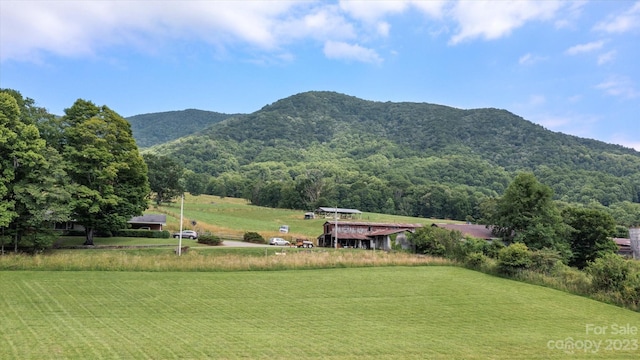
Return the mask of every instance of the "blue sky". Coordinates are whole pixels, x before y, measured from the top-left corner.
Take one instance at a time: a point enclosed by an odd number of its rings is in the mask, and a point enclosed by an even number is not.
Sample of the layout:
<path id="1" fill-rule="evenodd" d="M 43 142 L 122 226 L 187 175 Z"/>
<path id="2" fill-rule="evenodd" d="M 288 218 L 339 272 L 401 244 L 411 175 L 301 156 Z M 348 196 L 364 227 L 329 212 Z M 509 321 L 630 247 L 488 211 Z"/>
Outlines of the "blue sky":
<path id="1" fill-rule="evenodd" d="M 505 109 L 551 130 L 640 149 L 640 1 L 213 1 L 58 1 L 0 0 L 0 87 L 16 89 L 53 113 L 60 114 L 79 97 L 108 106 L 123 116 L 191 108 L 229 113 L 249 113 L 285 97 L 309 90 L 336 91 L 368 100 L 426 102 L 465 108 L 493 107 Z"/>

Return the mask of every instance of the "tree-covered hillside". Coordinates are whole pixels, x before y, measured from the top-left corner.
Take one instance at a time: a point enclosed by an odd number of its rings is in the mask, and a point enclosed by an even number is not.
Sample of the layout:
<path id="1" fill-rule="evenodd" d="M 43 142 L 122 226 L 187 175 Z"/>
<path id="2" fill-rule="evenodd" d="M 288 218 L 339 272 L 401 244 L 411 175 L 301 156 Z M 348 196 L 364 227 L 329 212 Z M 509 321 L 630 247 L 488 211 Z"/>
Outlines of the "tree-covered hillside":
<path id="1" fill-rule="evenodd" d="M 234 115 L 200 110 L 188 109 L 181 111 L 173 111 L 138 115 L 127 118 L 130 124 L 138 146 L 142 148 L 147 147 L 166 142 L 198 132 L 210 125 L 214 124 Z"/>
<path id="2" fill-rule="evenodd" d="M 214 195 L 241 196 L 261 205 L 301 208 L 309 208 L 319 205 L 333 205 L 400 214 L 463 219 L 480 216 L 480 204 L 485 198 L 500 195 L 517 172 L 528 171 L 553 188 L 556 198 L 568 202 L 597 202 L 605 206 L 638 203 L 640 199 L 640 153 L 624 147 L 549 131 L 505 110 L 493 109 L 463 110 L 445 106 L 423 103 L 372 102 L 333 92 L 306 92 L 283 99 L 251 114 L 231 117 L 187 137 L 153 147 L 147 151 L 174 158 L 195 172 L 211 175 L 210 182 L 202 185 L 203 191 Z"/>

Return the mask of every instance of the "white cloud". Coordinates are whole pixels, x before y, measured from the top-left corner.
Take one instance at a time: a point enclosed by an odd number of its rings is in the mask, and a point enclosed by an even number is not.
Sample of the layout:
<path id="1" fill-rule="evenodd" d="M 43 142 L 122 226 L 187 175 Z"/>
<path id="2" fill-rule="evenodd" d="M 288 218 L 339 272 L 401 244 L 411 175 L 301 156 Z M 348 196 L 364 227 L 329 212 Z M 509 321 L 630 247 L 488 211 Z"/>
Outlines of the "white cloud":
<path id="1" fill-rule="evenodd" d="M 543 113 L 541 114 L 535 114 L 529 117 L 531 121 L 540 125 L 550 130 L 564 133 L 586 138 L 595 138 L 594 134 L 595 128 L 600 119 L 594 115 L 574 114 L 576 113 L 556 114 Z"/>
<path id="2" fill-rule="evenodd" d="M 561 18 L 556 19 L 555 24 L 556 29 L 576 29 L 578 21 L 582 16 L 584 6 L 588 4 L 588 0 L 574 0 L 568 5 L 567 10 L 560 14 Z"/>
<path id="3" fill-rule="evenodd" d="M 348 39 L 355 39 L 357 36 L 357 32 L 353 25 L 341 14 L 340 9 L 336 6 L 327 6 L 308 9 L 296 16 L 290 14 L 285 20 L 280 22 L 276 27 L 277 38 L 284 42 L 291 40 L 310 38 L 324 42 L 328 39 L 339 39 L 343 40 Z"/>
<path id="4" fill-rule="evenodd" d="M 544 95 L 540 95 L 536 94 L 537 95 L 531 95 L 529 99 L 529 105 L 534 106 L 538 106 L 546 103 L 546 98 Z"/>
<path id="5" fill-rule="evenodd" d="M 539 62 L 547 60 L 549 58 L 536 55 L 530 54 L 532 53 L 528 53 L 520 57 L 518 61 L 520 65 L 529 66 L 529 65 L 533 65 Z"/>
<path id="6" fill-rule="evenodd" d="M 382 58 L 374 50 L 366 48 L 356 44 L 349 44 L 344 42 L 332 41 L 326 41 L 324 48 L 324 53 L 327 58 L 333 59 L 354 61 L 378 64 L 382 62 Z"/>
<path id="7" fill-rule="evenodd" d="M 571 55 L 575 55 L 601 49 L 604 45 L 604 41 L 596 41 L 588 43 L 576 45 L 571 47 L 565 51 L 566 54 Z"/>
<path id="8" fill-rule="evenodd" d="M 401 13 L 406 10 L 409 5 L 407 1 L 374 1 L 354 0 L 344 1 L 344 0 L 339 3 L 340 8 L 352 17 L 371 23 L 375 23 L 380 19 L 390 14 L 397 13 Z"/>
<path id="9" fill-rule="evenodd" d="M 391 27 L 389 23 L 384 20 L 386 17 L 403 13 L 414 9 L 428 16 L 435 18 L 442 18 L 444 7 L 450 2 L 447 0 L 432 0 L 428 1 L 420 0 L 388 0 L 384 1 L 356 0 L 339 0 L 339 6 L 341 10 L 354 19 L 361 21 L 370 28 L 375 30 L 377 34 L 384 37 L 388 36 Z"/>
<path id="10" fill-rule="evenodd" d="M 640 2 L 636 2 L 630 9 L 618 14 L 609 16 L 607 19 L 597 24 L 594 29 L 598 31 L 602 31 L 608 33 L 623 33 L 640 28 Z"/>
<path id="11" fill-rule="evenodd" d="M 554 131 L 558 131 L 562 128 L 573 123 L 574 121 L 572 118 L 555 115 L 551 115 L 545 114 L 547 115 L 541 115 L 534 118 L 531 120 L 549 129 Z"/>
<path id="12" fill-rule="evenodd" d="M 610 62 L 614 60 L 616 55 L 616 51 L 614 50 L 605 53 L 598 56 L 598 62 L 597 60 L 598 65 L 602 65 Z"/>
<path id="13" fill-rule="evenodd" d="M 94 53 L 104 47 L 123 44 L 144 48 L 154 48 L 167 39 L 196 39 L 217 46 L 224 46 L 240 42 L 263 49 L 273 50 L 297 33 L 282 34 L 278 30 L 291 20 L 288 16 L 313 7 L 311 3 L 280 1 L 138 1 L 3 1 L 0 25 L 1 60 L 11 59 L 28 60 L 37 59 L 39 52 L 51 53 L 63 56 L 81 56 Z M 335 25 L 336 21 L 324 23 Z"/>
<path id="14" fill-rule="evenodd" d="M 636 138 L 633 139 L 629 137 L 628 133 L 616 133 L 618 134 L 613 134 L 610 138 L 611 140 L 607 142 L 621 145 L 626 147 L 636 149 L 634 150 L 640 151 L 640 141 Z"/>
<path id="15" fill-rule="evenodd" d="M 595 88 L 602 90 L 607 94 L 612 96 L 619 97 L 626 99 L 632 99 L 640 97 L 640 92 L 636 90 L 633 84 L 630 79 L 624 77 L 616 76 L 611 76 L 601 83 L 595 86 Z"/>
<path id="16" fill-rule="evenodd" d="M 377 32 L 382 36 L 386 37 L 389 35 L 390 29 L 390 24 L 386 22 L 378 22 L 377 27 Z"/>
<path id="17" fill-rule="evenodd" d="M 562 3 L 558 1 L 512 1 L 508 2 L 500 1 L 460 1 L 453 8 L 451 14 L 460 27 L 458 33 L 451 38 L 450 43 L 455 44 L 468 40 L 479 38 L 490 40 L 509 35 L 513 30 L 522 26 L 529 21 L 551 19 L 561 7 Z"/>

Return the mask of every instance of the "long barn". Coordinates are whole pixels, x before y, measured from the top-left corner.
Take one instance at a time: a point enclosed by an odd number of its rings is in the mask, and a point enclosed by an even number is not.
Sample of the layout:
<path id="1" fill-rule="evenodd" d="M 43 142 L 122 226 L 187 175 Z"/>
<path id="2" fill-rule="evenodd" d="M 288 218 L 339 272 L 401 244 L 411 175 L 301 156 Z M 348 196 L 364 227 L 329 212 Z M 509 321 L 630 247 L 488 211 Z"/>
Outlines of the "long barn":
<path id="1" fill-rule="evenodd" d="M 398 237 L 404 237 L 406 232 L 414 232 L 416 228 L 422 227 L 421 224 L 381 223 L 362 222 L 354 221 L 326 221 L 323 226 L 324 233 L 318 237 L 318 246 L 323 247 L 357 248 L 370 249 L 391 250 L 391 236 L 396 233 Z"/>

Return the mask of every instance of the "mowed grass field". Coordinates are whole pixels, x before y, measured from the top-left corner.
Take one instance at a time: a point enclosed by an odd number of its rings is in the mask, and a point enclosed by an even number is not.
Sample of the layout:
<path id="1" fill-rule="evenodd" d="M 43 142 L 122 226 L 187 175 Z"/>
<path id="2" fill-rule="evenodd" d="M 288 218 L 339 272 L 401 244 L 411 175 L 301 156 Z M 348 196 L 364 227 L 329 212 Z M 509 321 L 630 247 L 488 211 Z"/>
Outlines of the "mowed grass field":
<path id="1" fill-rule="evenodd" d="M 279 271 L 197 272 L 57 271 L 0 271 L 0 359 L 443 359 L 548 359 L 579 358 L 638 359 L 638 334 L 621 334 L 620 329 L 628 324 L 630 329 L 640 327 L 640 314 L 627 310 L 554 290 L 495 277 L 453 266 L 419 266 L 415 267 L 380 267 Z M 602 343 L 599 348 L 584 352 L 585 340 Z M 583 346 L 575 350 L 558 349 L 569 343 Z"/>

